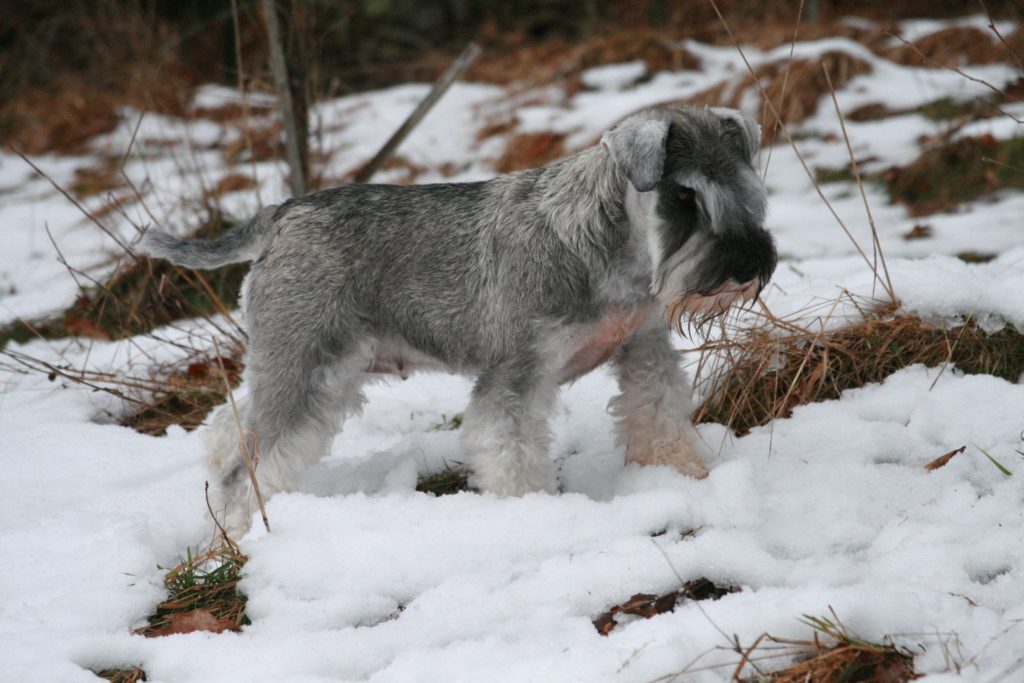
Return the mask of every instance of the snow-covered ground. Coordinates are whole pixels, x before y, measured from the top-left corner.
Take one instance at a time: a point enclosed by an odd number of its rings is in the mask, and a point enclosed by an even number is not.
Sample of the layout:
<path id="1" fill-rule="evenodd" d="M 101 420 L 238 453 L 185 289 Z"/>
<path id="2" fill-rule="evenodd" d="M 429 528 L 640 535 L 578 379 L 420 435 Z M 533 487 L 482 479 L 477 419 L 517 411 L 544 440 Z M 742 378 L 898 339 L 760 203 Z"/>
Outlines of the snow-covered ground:
<path id="1" fill-rule="evenodd" d="M 685 670 L 679 681 L 727 681 L 739 659 L 730 637 L 749 647 L 761 633 L 797 639 L 813 635 L 800 616 L 836 614 L 859 637 L 906 646 L 927 681 L 1024 682 L 1024 384 L 914 366 L 834 401 L 798 407 L 793 416 L 736 439 L 721 425 L 703 425 L 699 433 L 717 452 L 709 479 L 696 481 L 664 468 L 624 467 L 604 408 L 616 387 L 602 368 L 564 390 L 553 425 L 562 494 L 506 499 L 470 493 L 437 498 L 414 491 L 417 476 L 459 459 L 457 432 L 435 428 L 466 407 L 468 380 L 429 374 L 370 387 L 367 408 L 335 439 L 332 454 L 306 475 L 300 493 L 277 495 L 267 506 L 273 533 L 255 528 L 242 542 L 250 624 L 240 633 L 194 633 L 149 639 L 131 634 L 164 596 L 163 571 L 211 536 L 204 512 L 201 434 L 174 428 L 158 439 L 109 423 L 110 397 L 3 365 L 0 377 L 0 681 L 95 681 L 88 669 L 141 665 L 151 681 L 650 681 Z M 552 130 L 566 133 L 570 149 L 584 148 L 624 115 L 650 104 L 687 98 L 745 69 L 734 50 L 687 43 L 704 69 L 643 76 L 643 64 L 605 67 L 584 75 L 585 89 L 571 97 L 544 90 L 512 110 L 503 88 L 458 83 L 398 152 L 409 164 L 424 167 L 416 182 L 487 178 L 513 132 Z M 871 184 L 867 193 L 904 309 L 947 323 L 971 314 L 989 329 L 1024 323 L 1024 194 L 1007 194 L 946 214 L 914 219 Z M 0 157 L 0 322 L 48 315 L 72 303 L 77 291 L 48 236 L 72 265 L 101 276 L 116 245 L 17 157 Z M 259 175 L 259 189 L 224 196 L 224 208 L 241 216 L 285 194 L 278 161 L 228 166 L 221 149 L 240 135 L 231 125 L 126 112 L 124 127 L 93 142 L 96 154 L 123 154 L 139 125 L 126 173 L 147 193 L 146 206 L 129 204 L 129 216 L 184 231 L 194 211 L 187 202 L 229 172 Z M 771 194 L 768 222 L 784 258 L 764 302 L 784 315 L 848 291 L 870 296 L 874 278 L 819 198 L 790 147 L 780 142 L 760 159 Z M 407 85 L 321 103 L 316 109 L 329 177 L 341 177 L 370 157 L 428 89 Z M 894 65 L 846 39 L 799 43 L 798 58 L 845 50 L 873 65 L 836 95 L 844 112 L 875 101 L 903 110 L 944 97 L 963 100 L 986 94 L 986 88 L 949 71 Z M 919 136 L 940 133 L 947 124 L 908 114 L 880 121 L 846 123 L 852 146 L 871 171 L 908 162 L 920 152 Z M 123 342 L 39 341 L 15 347 L 24 353 L 77 367 L 113 368 L 174 358 L 176 347 L 146 338 Z M 676 588 L 680 579 L 706 578 L 741 591 L 597 634 L 591 619 L 638 592 L 662 594 Z M 849 159 L 829 97 L 799 128 L 801 152 L 812 167 L 835 168 Z M 870 250 L 869 224 L 855 186 L 836 182 L 823 188 L 857 240 Z M 33 161 L 63 186 L 96 158 L 44 156 Z M 1024 133 L 1007 118 L 975 123 L 970 132 L 1004 138 Z M 1008 64 L 969 68 L 969 72 L 998 85 L 1015 76 Z M 477 141 L 478 130 L 515 113 L 514 130 Z M 111 232 L 130 242 L 136 230 L 115 213 L 103 219 Z M 203 89 L 196 104 L 208 107 L 234 99 L 230 90 Z M 990 263 L 969 266 L 951 255 L 970 250 L 998 254 Z M 961 445 L 968 450 L 932 473 L 923 464 Z M 746 53 L 755 64 L 786 58 L 787 47 Z M 932 237 L 910 241 L 900 237 L 923 219 L 932 226 Z M 1015 474 L 1006 477 L 983 455 L 982 448 Z M 919 21 L 912 30 L 927 33 L 946 24 Z M 400 180 L 407 171 L 395 168 L 377 180 Z M 171 328 L 160 335 L 173 341 L 188 332 Z"/>

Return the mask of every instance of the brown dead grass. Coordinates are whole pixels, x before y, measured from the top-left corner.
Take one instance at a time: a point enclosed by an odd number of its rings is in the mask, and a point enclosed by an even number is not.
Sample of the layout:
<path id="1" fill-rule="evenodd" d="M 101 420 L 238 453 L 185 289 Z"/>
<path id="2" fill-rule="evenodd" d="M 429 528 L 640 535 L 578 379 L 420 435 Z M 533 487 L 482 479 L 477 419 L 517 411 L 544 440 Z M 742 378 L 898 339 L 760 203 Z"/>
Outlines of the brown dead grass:
<path id="1" fill-rule="evenodd" d="M 95 672 L 98 677 L 109 681 L 112 683 L 135 683 L 148 680 L 145 671 L 139 667 L 134 667 L 123 669 L 106 669 Z"/>
<path id="2" fill-rule="evenodd" d="M 1008 61 L 1010 58 L 1005 49 L 992 32 L 973 27 L 960 26 L 943 29 L 924 36 L 908 45 L 901 45 L 880 51 L 883 56 L 896 63 L 913 66 L 923 66 L 929 63 L 950 66 L 957 66 L 967 64 L 989 64 Z"/>
<path id="3" fill-rule="evenodd" d="M 563 156 L 566 152 L 564 144 L 566 135 L 559 133 L 545 131 L 533 133 L 524 133 L 513 136 L 507 143 L 505 152 L 495 165 L 496 170 L 502 173 L 543 166 Z"/>
<path id="4" fill-rule="evenodd" d="M 950 330 L 938 328 L 915 316 L 895 313 L 890 306 L 866 315 L 862 320 L 820 333 L 781 320 L 743 331 L 734 338 L 709 344 L 705 349 L 726 359 L 726 369 L 712 381 L 714 388 L 696 412 L 696 422 L 715 422 L 727 425 L 741 435 L 776 418 L 788 417 L 797 405 L 839 398 L 843 391 L 881 381 L 898 370 L 919 363 L 932 368 L 951 364 L 967 374 L 991 374 L 1013 382 L 1024 373 L 1024 335 L 1009 327 L 988 335 L 972 321 Z"/>
<path id="5" fill-rule="evenodd" d="M 565 82 L 572 90 L 579 87 L 579 76 L 583 71 L 598 66 L 640 60 L 644 61 L 649 73 L 668 69 L 679 70 L 700 68 L 699 60 L 669 37 L 647 29 L 622 29 L 579 42 L 556 38 L 538 42 L 531 41 L 521 34 L 507 35 L 498 40 L 495 48 L 486 53 L 468 72 L 467 79 L 509 85 L 516 83 L 535 85 Z"/>
<path id="6" fill-rule="evenodd" d="M 148 637 L 154 637 L 196 631 L 222 632 L 226 630 L 237 631 L 250 622 L 245 614 L 246 596 L 238 591 L 237 585 L 241 577 L 241 570 L 247 559 L 234 544 L 225 543 L 193 555 L 190 550 L 185 560 L 167 573 L 164 582 L 169 594 L 166 600 L 158 604 L 146 627 L 138 629 L 135 633 Z"/>
<path id="7" fill-rule="evenodd" d="M 106 340 L 125 338 L 148 332 L 154 328 L 178 320 L 225 312 L 236 301 L 242 280 L 248 269 L 248 264 L 238 264 L 205 273 L 176 266 L 166 261 L 141 256 L 136 260 L 127 260 L 107 281 L 84 290 L 63 316 L 63 323 L 69 334 Z M 190 237 L 209 239 L 217 236 L 232 226 L 220 213 L 212 212 L 206 221 Z"/>
<path id="8" fill-rule="evenodd" d="M 229 173 L 218 180 L 215 185 L 204 192 L 204 198 L 207 200 L 214 200 L 219 198 L 226 194 L 248 190 L 254 188 L 256 185 L 251 176 L 234 173 Z"/>
<path id="9" fill-rule="evenodd" d="M 960 204 L 988 196 L 1005 189 L 1024 190 L 1024 137 L 1001 140 L 988 135 L 977 137 L 965 137 L 951 140 L 944 139 L 926 149 L 916 160 L 903 167 L 893 167 L 880 175 L 892 201 L 905 205 L 911 215 L 918 216 L 955 209 Z"/>
<path id="10" fill-rule="evenodd" d="M 234 389 L 241 381 L 243 366 L 236 353 L 212 358 L 205 357 L 192 359 L 183 369 L 175 365 L 162 365 L 152 369 L 146 379 L 146 390 L 137 392 L 139 402 L 132 404 L 133 408 L 120 419 L 120 423 L 142 433 L 155 436 L 164 435 L 169 426 L 178 425 L 190 431 L 201 425 L 211 411 L 227 400 L 227 385 Z"/>
<path id="11" fill-rule="evenodd" d="M 95 166 L 82 167 L 75 170 L 74 177 L 68 189 L 79 199 L 110 192 L 125 187 L 126 183 L 121 173 L 121 159 L 117 157 L 104 156 Z"/>
<path id="12" fill-rule="evenodd" d="M 853 77 L 871 72 L 871 65 L 845 52 L 831 51 L 814 60 L 807 59 L 781 60 L 758 67 L 755 71 L 757 80 L 748 74 L 738 80 L 726 81 L 689 99 L 690 103 L 737 108 L 752 95 L 761 103 L 764 97 L 757 85 L 759 81 L 786 125 L 798 123 L 813 115 L 823 99 L 830 95 L 828 80 L 823 71 L 823 65 L 828 69 L 834 89 L 842 89 Z M 776 120 L 770 109 L 762 104 L 760 107 L 764 113 L 762 124 L 762 146 L 771 145 L 777 133 Z"/>
<path id="13" fill-rule="evenodd" d="M 807 651 L 794 664 L 781 670 L 745 679 L 746 683 L 904 683 L 916 679 L 912 657 L 890 645 L 842 642 L 828 647 L 815 640 L 799 643 L 791 641 L 772 640 L 771 642 L 800 647 Z"/>

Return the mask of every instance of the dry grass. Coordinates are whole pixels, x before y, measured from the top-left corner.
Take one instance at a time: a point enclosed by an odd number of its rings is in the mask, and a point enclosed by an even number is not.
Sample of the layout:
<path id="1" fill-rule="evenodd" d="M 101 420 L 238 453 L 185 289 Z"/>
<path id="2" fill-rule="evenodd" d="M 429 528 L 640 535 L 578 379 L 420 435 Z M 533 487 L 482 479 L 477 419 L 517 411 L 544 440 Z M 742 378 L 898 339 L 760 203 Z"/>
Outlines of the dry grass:
<path id="1" fill-rule="evenodd" d="M 469 469 L 459 463 L 452 466 L 447 466 L 439 472 L 419 478 L 415 491 L 432 494 L 436 496 L 449 495 L 462 492 L 476 492 L 468 483 Z"/>
<path id="2" fill-rule="evenodd" d="M 829 51 L 816 60 L 805 59 L 783 60 L 763 65 L 756 69 L 756 79 L 748 73 L 738 81 L 726 81 L 689 99 L 690 103 L 707 104 L 736 108 L 754 95 L 760 102 L 764 97 L 756 84 L 760 82 L 782 120 L 788 125 L 800 122 L 814 114 L 823 98 L 830 94 L 829 84 L 822 70 L 822 63 L 828 68 L 834 89 L 842 89 L 853 77 L 871 72 L 870 64 L 845 52 Z M 762 124 L 762 145 L 767 146 L 773 143 L 778 130 L 775 117 L 770 108 L 762 106 L 764 113 Z"/>
<path id="3" fill-rule="evenodd" d="M 1004 47 L 996 38 L 992 32 L 974 27 L 961 26 L 943 29 L 924 36 L 908 45 L 903 45 L 883 51 L 882 55 L 890 60 L 904 65 L 921 66 L 929 62 L 952 66 L 967 64 L 988 64 L 1008 61 L 1010 57 Z"/>
<path id="4" fill-rule="evenodd" d="M 1011 188 L 1024 189 L 1024 136 L 1002 140 L 987 135 L 942 141 L 926 150 L 910 165 L 890 169 L 881 175 L 892 201 L 904 204 L 912 215 L 918 216 L 952 209 L 962 203 L 990 195 L 1002 189 Z"/>
<path id="5" fill-rule="evenodd" d="M 139 667 L 134 667 L 123 669 L 106 669 L 95 672 L 98 677 L 109 681 L 112 683 L 135 683 L 148 680 L 145 671 Z"/>
<path id="6" fill-rule="evenodd" d="M 176 320 L 200 317 L 223 312 L 236 301 L 242 280 L 248 270 L 248 264 L 238 264 L 205 273 L 176 266 L 166 261 L 139 257 L 134 260 L 127 260 L 105 281 L 85 289 L 62 317 L 66 333 L 98 339 L 121 339 L 145 333 Z M 210 239 L 218 236 L 233 226 L 220 212 L 212 211 L 203 224 L 188 237 Z"/>
<path id="7" fill-rule="evenodd" d="M 189 549 L 186 559 L 167 573 L 164 582 L 170 596 L 158 605 L 147 626 L 136 631 L 140 635 L 154 637 L 197 630 L 220 632 L 227 630 L 237 631 L 250 622 L 245 614 L 246 596 L 237 590 L 242 568 L 248 559 L 232 543 L 224 543 L 194 555 Z"/>
<path id="8" fill-rule="evenodd" d="M 237 387 L 241 380 L 242 363 L 235 358 L 222 356 L 218 358 L 193 360 L 182 370 L 175 365 L 164 365 L 151 370 L 148 379 L 150 388 L 139 396 L 139 402 L 118 421 L 122 424 L 142 433 L 156 436 L 165 434 L 169 426 L 178 425 L 188 430 L 198 428 L 212 410 L 225 402 L 227 395 L 225 379 L 232 388 Z"/>
<path id="9" fill-rule="evenodd" d="M 933 368 L 951 363 L 968 374 L 991 374 L 1015 382 L 1024 371 L 1024 336 L 1010 327 L 989 335 L 971 321 L 950 330 L 934 327 L 917 316 L 895 314 L 890 306 L 865 315 L 861 320 L 821 333 L 792 322 L 772 320 L 705 347 L 727 363 L 723 371 L 709 381 L 714 388 L 696 412 L 695 421 L 726 424 L 741 435 L 776 418 L 788 417 L 797 405 L 839 398 L 843 391 L 881 381 L 899 369 L 920 363 Z"/>
<path id="10" fill-rule="evenodd" d="M 496 41 L 497 45 L 474 64 L 467 74 L 467 79 L 508 85 L 515 84 L 537 85 L 563 83 L 573 90 L 579 87 L 579 76 L 585 70 L 602 65 L 641 60 L 645 62 L 649 73 L 668 69 L 677 70 L 700 68 L 700 60 L 677 44 L 680 40 L 646 29 L 620 29 L 579 42 L 556 38 L 535 42 L 520 34 L 508 34 Z"/>
<path id="11" fill-rule="evenodd" d="M 874 643 L 852 635 L 833 612 L 830 618 L 805 615 L 801 621 L 815 630 L 813 640 L 795 640 L 778 638 L 765 634 L 748 650 L 742 651 L 743 657 L 732 678 L 743 683 L 905 683 L 919 677 L 915 672 L 912 653 L 891 643 Z M 795 657 L 795 662 L 786 668 L 765 673 L 755 663 L 779 656 Z M 755 675 L 741 679 L 739 675 L 747 664 L 759 672 Z"/>
<path id="12" fill-rule="evenodd" d="M 517 134 L 508 141 L 505 152 L 495 164 L 496 171 L 504 173 L 543 166 L 563 156 L 566 152 L 564 145 L 565 135 L 560 133 L 545 131 L 543 132 Z"/>

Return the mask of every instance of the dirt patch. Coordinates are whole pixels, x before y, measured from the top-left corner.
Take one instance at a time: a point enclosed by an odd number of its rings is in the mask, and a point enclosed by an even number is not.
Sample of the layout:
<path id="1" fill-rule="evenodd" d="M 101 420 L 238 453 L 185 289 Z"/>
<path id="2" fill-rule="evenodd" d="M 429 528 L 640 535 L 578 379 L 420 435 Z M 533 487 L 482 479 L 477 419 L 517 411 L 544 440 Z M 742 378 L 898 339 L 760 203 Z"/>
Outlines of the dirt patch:
<path id="1" fill-rule="evenodd" d="M 769 326 L 744 331 L 739 338 L 709 345 L 709 350 L 728 358 L 728 367 L 714 382 L 716 387 L 697 410 L 695 421 L 725 424 L 741 435 L 776 418 L 789 417 L 795 406 L 839 398 L 843 391 L 881 381 L 898 370 L 919 363 L 933 368 L 950 363 L 967 374 L 991 374 L 1015 383 L 1024 371 L 1024 335 L 1009 326 L 992 334 L 984 332 L 972 321 L 950 330 L 938 328 L 915 316 L 895 315 L 889 310 L 881 310 L 857 322 L 820 334 L 788 325 L 784 328 Z M 778 329 L 789 329 L 788 333 L 780 335 Z"/>
<path id="2" fill-rule="evenodd" d="M 919 216 L 953 209 L 962 203 L 985 197 L 1003 189 L 1024 189 L 1024 136 L 1003 141 L 987 135 L 979 137 L 969 137 L 943 142 L 927 150 L 908 166 L 889 169 L 881 176 L 892 201 L 904 204 L 912 215 Z"/>

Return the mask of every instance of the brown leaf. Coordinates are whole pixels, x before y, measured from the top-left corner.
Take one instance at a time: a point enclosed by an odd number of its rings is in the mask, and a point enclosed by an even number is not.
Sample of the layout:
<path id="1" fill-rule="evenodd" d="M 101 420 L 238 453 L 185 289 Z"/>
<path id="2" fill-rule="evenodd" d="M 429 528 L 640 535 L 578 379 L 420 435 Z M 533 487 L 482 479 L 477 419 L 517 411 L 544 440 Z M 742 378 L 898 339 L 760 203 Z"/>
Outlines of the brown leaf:
<path id="1" fill-rule="evenodd" d="M 951 451 L 936 458 L 925 465 L 925 469 L 929 471 L 933 471 L 942 467 L 948 463 L 953 457 L 965 451 L 966 446 L 961 446 L 961 447 Z"/>
<path id="2" fill-rule="evenodd" d="M 175 634 L 191 633 L 197 631 L 203 631 L 215 633 L 221 633 L 225 631 L 240 631 L 240 627 L 231 620 L 222 618 L 218 619 L 211 611 L 204 609 L 197 609 L 186 612 L 180 612 L 171 616 L 170 623 L 166 626 L 150 633 L 150 637 L 158 637 Z"/>
<path id="3" fill-rule="evenodd" d="M 66 329 L 71 335 L 101 340 L 110 340 L 110 334 L 93 321 L 85 317 L 72 314 L 65 316 L 64 324 Z"/>

